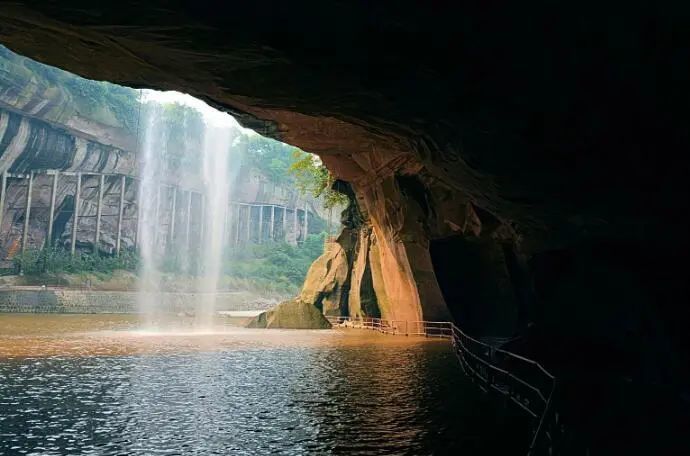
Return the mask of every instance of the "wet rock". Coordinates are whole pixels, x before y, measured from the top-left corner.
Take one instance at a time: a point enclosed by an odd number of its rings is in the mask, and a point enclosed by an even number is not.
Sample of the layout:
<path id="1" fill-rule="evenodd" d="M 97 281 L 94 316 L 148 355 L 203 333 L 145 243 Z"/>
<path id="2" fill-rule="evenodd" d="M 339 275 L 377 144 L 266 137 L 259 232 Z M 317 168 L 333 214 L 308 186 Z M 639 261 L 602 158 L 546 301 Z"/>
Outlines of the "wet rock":
<path id="1" fill-rule="evenodd" d="M 294 329 L 327 329 L 332 328 L 330 324 L 319 310 L 310 303 L 302 301 L 298 299 L 293 299 L 282 303 L 270 310 L 263 312 L 250 321 L 247 327 L 252 328 L 271 328 Z"/>

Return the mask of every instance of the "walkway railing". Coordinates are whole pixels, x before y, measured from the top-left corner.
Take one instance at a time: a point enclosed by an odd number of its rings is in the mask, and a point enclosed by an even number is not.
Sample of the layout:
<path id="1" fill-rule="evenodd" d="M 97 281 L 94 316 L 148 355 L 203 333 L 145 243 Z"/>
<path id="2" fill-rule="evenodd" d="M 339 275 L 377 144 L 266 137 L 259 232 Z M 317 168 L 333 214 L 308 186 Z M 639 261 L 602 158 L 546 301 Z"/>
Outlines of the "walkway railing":
<path id="1" fill-rule="evenodd" d="M 556 385 L 556 378 L 537 362 L 508 351 L 493 346 L 471 337 L 451 322 L 390 320 L 369 317 L 355 318 L 326 316 L 333 326 L 375 330 L 386 334 L 431 337 L 450 339 L 463 371 L 484 391 L 494 391 L 508 398 L 528 414 L 534 422 L 533 435 L 527 455 L 554 454 L 554 448 L 561 431 L 557 413 L 554 409 L 554 396 Z"/>

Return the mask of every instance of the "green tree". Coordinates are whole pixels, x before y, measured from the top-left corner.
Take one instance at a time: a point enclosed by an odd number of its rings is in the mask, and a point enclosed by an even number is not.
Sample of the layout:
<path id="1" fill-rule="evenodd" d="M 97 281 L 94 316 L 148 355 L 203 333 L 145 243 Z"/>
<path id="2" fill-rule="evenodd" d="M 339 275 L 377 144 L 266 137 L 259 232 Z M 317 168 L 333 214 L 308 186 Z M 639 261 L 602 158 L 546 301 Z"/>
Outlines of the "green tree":
<path id="1" fill-rule="evenodd" d="M 293 161 L 289 169 L 289 171 L 295 179 L 295 184 L 301 194 L 309 194 L 316 198 L 324 197 L 324 208 L 330 208 L 339 205 L 343 205 L 347 203 L 347 197 L 341 193 L 333 189 L 334 177 L 318 158 L 317 156 L 304 152 L 299 149 L 294 149 L 293 154 Z"/>

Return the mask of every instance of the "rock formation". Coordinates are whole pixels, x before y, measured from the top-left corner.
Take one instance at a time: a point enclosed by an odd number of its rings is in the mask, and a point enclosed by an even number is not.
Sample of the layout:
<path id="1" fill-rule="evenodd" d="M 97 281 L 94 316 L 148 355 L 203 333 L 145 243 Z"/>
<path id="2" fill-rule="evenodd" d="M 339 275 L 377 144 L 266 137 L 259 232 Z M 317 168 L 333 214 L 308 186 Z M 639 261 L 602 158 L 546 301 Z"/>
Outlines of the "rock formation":
<path id="1" fill-rule="evenodd" d="M 317 266 L 323 276 L 346 263 L 354 267 L 332 283 L 358 288 L 368 280 L 362 254 L 368 256 L 374 290 L 382 280 L 385 292 L 375 293 L 381 314 L 401 318 L 446 319 L 449 313 L 478 335 L 509 335 L 531 320 L 539 328 L 541 353 L 533 353 L 561 373 L 578 363 L 582 369 L 607 359 L 625 359 L 611 384 L 626 378 L 637 384 L 672 384 L 675 392 L 688 382 L 687 279 L 685 271 L 688 256 L 687 189 L 687 11 L 686 7 L 599 4 L 595 10 L 556 3 L 538 6 L 453 3 L 249 2 L 223 7 L 212 3 L 103 2 L 85 7 L 81 1 L 39 3 L 15 2 L 0 10 L 0 40 L 16 51 L 86 76 L 134 85 L 181 90 L 205 98 L 235 114 L 245 125 L 320 155 L 327 166 L 351 186 L 372 234 L 350 233 L 341 248 L 356 239 L 360 256 L 334 250 L 333 263 Z M 319 290 L 324 308 L 343 308 L 344 296 L 334 287 Z M 471 289 L 462 286 L 473 276 Z"/>
<path id="2" fill-rule="evenodd" d="M 330 323 L 326 319 L 311 303 L 305 302 L 298 299 L 293 299 L 282 303 L 276 306 L 272 309 L 262 313 L 249 322 L 247 327 L 252 328 L 271 328 L 294 329 L 327 329 L 331 327 Z"/>
<path id="3" fill-rule="evenodd" d="M 69 246 L 73 222 L 74 198 L 77 177 L 68 173 L 83 172 L 76 247 L 92 251 L 95 237 L 99 177 L 88 173 L 118 174 L 136 178 L 139 174 L 137 152 L 140 131 L 137 95 L 134 90 L 82 79 L 21 57 L 0 46 L 0 139 L 0 172 L 25 175 L 33 171 L 40 174 L 34 176 L 28 247 L 39 247 L 45 244 L 53 177 L 42 173 L 46 169 L 67 172 L 58 178 L 53 244 Z M 243 169 L 236 174 L 234 198 L 241 202 L 270 204 L 302 208 L 308 205 L 310 212 L 322 218 L 326 215 L 320 201 L 300 195 L 293 186 L 273 183 L 259 170 L 244 166 L 241 162 L 234 165 Z M 26 179 L 11 177 L 8 181 L 4 212 L 0 229 L 0 262 L 16 253 L 20 242 L 26 207 Z M 104 252 L 115 251 L 121 179 L 117 176 L 106 176 L 105 183 L 99 249 Z M 126 250 L 134 247 L 136 230 L 138 182 L 126 180 L 122 245 Z M 172 169 L 164 183 L 198 191 L 201 187 L 200 176 L 186 169 Z M 126 103 L 109 105 L 118 98 L 92 95 L 98 91 L 124 91 Z M 288 239 L 295 237 L 293 221 L 285 225 Z M 317 232 L 323 220 L 312 220 L 310 232 Z M 186 208 L 181 205 L 178 210 L 184 218 Z M 121 114 L 128 107 L 132 112 Z M 303 230 L 301 223 L 296 229 Z"/>

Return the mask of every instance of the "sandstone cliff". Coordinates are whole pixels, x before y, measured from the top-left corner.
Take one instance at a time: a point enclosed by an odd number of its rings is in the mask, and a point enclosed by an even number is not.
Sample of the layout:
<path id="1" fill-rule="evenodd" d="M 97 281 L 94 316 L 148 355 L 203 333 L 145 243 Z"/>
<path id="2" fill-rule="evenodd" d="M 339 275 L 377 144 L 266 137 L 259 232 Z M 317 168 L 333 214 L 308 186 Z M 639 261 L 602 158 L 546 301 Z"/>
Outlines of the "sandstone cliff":
<path id="1" fill-rule="evenodd" d="M 118 174 L 136 178 L 139 174 L 138 145 L 141 134 L 139 96 L 135 90 L 102 82 L 90 81 L 21 57 L 0 46 L 0 173 L 25 174 L 37 172 L 33 185 L 28 247 L 40 247 L 45 244 L 53 177 L 42 173 L 46 170 L 83 173 L 76 247 L 93 250 L 96 220 L 99 177 L 88 173 Z M 310 232 L 315 233 L 323 227 L 327 214 L 319 200 L 302 196 L 290 184 L 276 184 L 258 170 L 247 166 L 240 160 L 236 165 L 233 199 L 243 202 L 272 204 L 302 209 L 307 208 L 319 217 L 311 221 Z M 24 178 L 10 177 L 8 181 L 2 225 L 0 229 L 0 261 L 11 258 L 18 250 L 24 221 L 27 184 Z M 52 244 L 69 246 L 75 200 L 76 176 L 61 175 L 58 182 Z M 99 249 L 104 252 L 114 252 L 121 179 L 117 176 L 107 176 L 105 182 Z M 134 247 L 138 204 L 138 182 L 128 179 L 126 183 L 122 243 L 123 248 L 129 249 Z M 201 187 L 200 174 L 180 167 L 166 173 L 164 183 L 198 191 Z M 288 239 L 302 235 L 303 226 L 287 223 Z M 180 216 L 185 216 L 185 207 L 179 207 Z"/>

